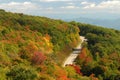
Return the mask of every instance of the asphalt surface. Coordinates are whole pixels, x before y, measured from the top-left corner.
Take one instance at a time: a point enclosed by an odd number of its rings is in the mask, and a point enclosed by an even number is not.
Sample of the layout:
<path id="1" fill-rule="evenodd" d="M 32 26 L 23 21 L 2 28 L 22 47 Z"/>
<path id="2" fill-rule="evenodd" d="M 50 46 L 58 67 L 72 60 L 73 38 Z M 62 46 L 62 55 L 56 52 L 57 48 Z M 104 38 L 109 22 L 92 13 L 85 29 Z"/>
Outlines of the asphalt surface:
<path id="1" fill-rule="evenodd" d="M 80 45 L 84 42 L 85 38 L 86 37 L 80 36 L 81 41 L 75 49 L 81 49 L 78 51 L 74 51 L 67 57 L 62 66 L 65 67 L 67 65 L 73 64 L 75 60 L 81 51 L 82 47 L 82 45 Z"/>

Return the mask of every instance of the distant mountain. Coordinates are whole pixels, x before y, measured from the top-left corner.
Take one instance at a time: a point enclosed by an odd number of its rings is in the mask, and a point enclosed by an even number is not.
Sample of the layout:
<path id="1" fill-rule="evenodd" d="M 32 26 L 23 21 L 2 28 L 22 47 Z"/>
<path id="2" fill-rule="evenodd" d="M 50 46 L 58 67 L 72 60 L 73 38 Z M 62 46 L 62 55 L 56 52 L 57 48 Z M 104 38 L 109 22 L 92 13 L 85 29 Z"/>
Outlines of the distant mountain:
<path id="1" fill-rule="evenodd" d="M 120 35 L 120 31 L 117 30 L 100 27 L 94 25 L 72 22 L 66 22 L 61 20 L 57 20 L 44 17 L 28 15 L 26 15 L 22 13 L 17 13 L 7 12 L 4 10 L 0 9 L 0 80 L 92 80 L 116 80 L 120 79 Z M 64 61 L 69 55 L 71 53 L 73 48 L 78 44 L 80 40 L 79 36 L 83 35 L 88 41 L 83 44 L 83 48 L 79 51 L 78 56 L 74 62 L 74 64 L 69 64 L 64 67 L 65 68 L 61 67 Z M 91 21 L 93 20 L 86 19 L 86 20 Z M 118 19 L 116 22 L 119 21 Z"/>
<path id="2" fill-rule="evenodd" d="M 119 29 L 120 31 L 120 18 L 118 19 L 112 19 L 114 20 L 110 19 L 111 20 L 107 19 L 98 19 L 86 18 L 80 17 L 82 18 L 78 18 L 74 19 L 76 18 L 72 19 L 67 19 L 64 21 L 75 21 L 85 23 L 92 24 L 100 26 L 102 26 L 110 28 Z"/>

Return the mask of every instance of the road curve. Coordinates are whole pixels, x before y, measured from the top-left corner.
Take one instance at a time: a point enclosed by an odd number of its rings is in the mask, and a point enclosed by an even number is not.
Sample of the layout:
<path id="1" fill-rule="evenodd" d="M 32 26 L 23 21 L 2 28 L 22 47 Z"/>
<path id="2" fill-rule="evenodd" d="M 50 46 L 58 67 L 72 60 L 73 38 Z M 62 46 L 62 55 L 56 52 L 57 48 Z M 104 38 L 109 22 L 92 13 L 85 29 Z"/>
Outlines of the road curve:
<path id="1" fill-rule="evenodd" d="M 80 52 L 81 51 L 73 51 L 66 59 L 63 64 L 62 66 L 65 67 L 66 65 L 73 64 L 74 60 L 76 59 Z M 77 49 L 82 49 L 82 45 L 81 44 L 86 40 L 85 37 L 81 36 L 80 37 L 81 41 L 76 48 Z"/>

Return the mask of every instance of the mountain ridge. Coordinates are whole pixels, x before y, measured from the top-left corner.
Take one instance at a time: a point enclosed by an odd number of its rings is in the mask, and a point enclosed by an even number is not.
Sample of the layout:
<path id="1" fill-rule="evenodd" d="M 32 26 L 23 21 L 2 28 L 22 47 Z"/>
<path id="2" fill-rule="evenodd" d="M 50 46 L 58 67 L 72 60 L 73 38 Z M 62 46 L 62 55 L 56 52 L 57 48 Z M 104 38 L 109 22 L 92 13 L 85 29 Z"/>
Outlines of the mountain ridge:
<path id="1" fill-rule="evenodd" d="M 66 19 L 64 20 L 67 21 L 75 21 L 84 23 L 91 24 L 99 26 L 107 27 L 108 28 L 119 29 L 120 31 L 120 18 L 116 19 L 102 19 L 92 18 L 88 18 L 80 17 L 80 18 Z"/>
<path id="2" fill-rule="evenodd" d="M 17 13 L 7 12 L 3 10 L 0 10 L 0 80 L 116 80 L 120 79 L 120 35 L 120 31 L 118 30 L 105 28 L 98 26 L 87 24 L 79 23 L 74 21 L 68 22 L 64 22 L 66 21 L 52 19 L 44 17 L 28 15 L 24 15 L 23 13 Z M 69 63 L 67 66 L 63 67 L 61 66 L 64 61 L 72 51 L 74 47 L 76 47 L 81 41 L 79 36 L 81 36 L 81 35 L 86 37 L 87 41 L 82 43 L 82 48 L 77 58 L 75 59 L 74 64 Z"/>

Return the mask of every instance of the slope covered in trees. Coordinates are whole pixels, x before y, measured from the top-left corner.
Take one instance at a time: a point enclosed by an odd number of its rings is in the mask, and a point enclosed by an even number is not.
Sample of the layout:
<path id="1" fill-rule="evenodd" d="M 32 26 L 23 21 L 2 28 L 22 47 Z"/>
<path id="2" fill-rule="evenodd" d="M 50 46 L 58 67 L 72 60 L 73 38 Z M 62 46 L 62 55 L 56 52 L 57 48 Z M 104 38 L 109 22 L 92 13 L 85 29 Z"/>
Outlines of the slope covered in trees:
<path id="1" fill-rule="evenodd" d="M 120 38 L 119 34 L 120 36 L 120 31 L 111 29 L 105 28 L 100 27 L 88 24 L 84 24 L 78 23 L 78 27 L 80 28 L 80 34 L 84 36 L 88 39 L 87 43 L 84 43 L 84 47 L 81 52 L 77 59 L 76 60 L 76 64 L 77 64 L 81 67 L 81 71 L 83 74 L 84 75 L 89 76 L 93 74 L 95 74 L 93 75 L 101 80 L 119 80 L 120 78 Z"/>
<path id="2" fill-rule="evenodd" d="M 67 77 L 68 73 L 57 64 L 60 64 L 62 62 L 65 57 L 66 56 L 72 51 L 72 47 L 76 46 L 79 40 L 79 31 L 78 27 L 60 20 L 55 20 L 43 17 L 35 16 L 25 15 L 21 13 L 17 13 L 5 12 L 4 10 L 0 10 L 0 80 L 69 80 L 69 77 Z"/>
<path id="3" fill-rule="evenodd" d="M 119 34 L 120 36 L 120 31 L 109 29 L 99 27 L 91 25 L 78 23 L 74 22 L 65 22 L 60 20 L 48 19 L 50 18 L 36 16 L 26 15 L 21 13 L 17 13 L 5 12 L 4 10 L 0 10 L 0 80 L 119 80 L 120 78 L 120 58 L 119 60 L 120 54 L 120 39 Z M 63 68 L 61 66 L 62 63 L 72 50 L 72 48 L 76 46 L 79 42 L 79 31 L 81 36 L 82 35 L 84 36 L 88 39 L 88 43 L 83 43 L 84 47 L 76 60 L 76 65 L 70 65 Z"/>

